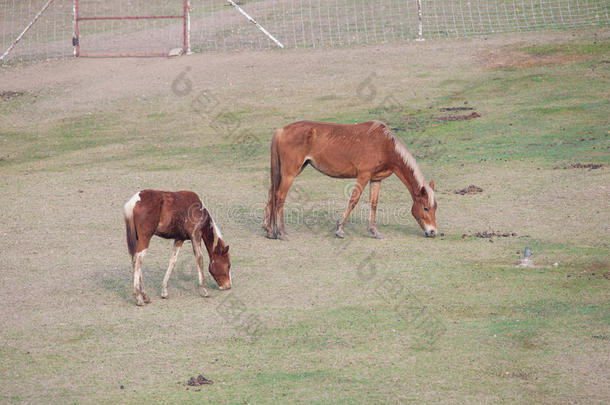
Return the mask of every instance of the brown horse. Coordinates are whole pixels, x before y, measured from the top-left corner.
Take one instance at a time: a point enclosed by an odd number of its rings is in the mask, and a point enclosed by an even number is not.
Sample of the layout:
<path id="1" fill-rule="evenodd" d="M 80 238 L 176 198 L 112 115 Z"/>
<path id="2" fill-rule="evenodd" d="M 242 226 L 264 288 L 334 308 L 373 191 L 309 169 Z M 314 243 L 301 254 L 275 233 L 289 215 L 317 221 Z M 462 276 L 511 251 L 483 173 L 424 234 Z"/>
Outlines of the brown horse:
<path id="1" fill-rule="evenodd" d="M 151 190 L 142 190 L 134 195 L 124 206 L 124 212 L 128 250 L 132 258 L 133 272 L 133 294 L 138 306 L 149 303 L 150 299 L 144 290 L 142 279 L 142 259 L 153 235 L 168 239 L 174 239 L 174 245 L 168 268 L 162 284 L 162 298 L 168 298 L 167 286 L 169 278 L 176 262 L 179 250 L 185 240 L 191 240 L 198 268 L 199 283 L 203 296 L 208 296 L 204 282 L 203 261 L 201 241 L 203 240 L 209 255 L 210 262 L 208 270 L 222 290 L 231 288 L 229 246 L 224 243 L 222 236 L 213 219 L 196 194 L 190 191 L 171 192 Z"/>
<path id="2" fill-rule="evenodd" d="M 375 219 L 381 181 L 393 173 L 405 184 L 413 199 L 412 214 L 426 235 L 433 238 L 436 234 L 435 213 L 437 206 L 434 194 L 434 182 L 425 183 L 423 175 L 414 158 L 403 144 L 384 123 L 377 121 L 346 125 L 322 122 L 300 121 L 286 126 L 276 131 L 272 139 L 271 150 L 271 184 L 263 227 L 266 231 L 269 238 L 287 239 L 283 216 L 283 208 L 287 193 L 295 177 L 309 164 L 322 173 L 335 178 L 356 178 L 356 184 L 343 217 L 337 222 L 335 235 L 341 238 L 345 236 L 343 228 L 350 213 L 357 203 L 366 184 L 370 182 L 370 196 L 371 208 L 368 229 L 375 238 L 384 238 L 377 230 Z"/>

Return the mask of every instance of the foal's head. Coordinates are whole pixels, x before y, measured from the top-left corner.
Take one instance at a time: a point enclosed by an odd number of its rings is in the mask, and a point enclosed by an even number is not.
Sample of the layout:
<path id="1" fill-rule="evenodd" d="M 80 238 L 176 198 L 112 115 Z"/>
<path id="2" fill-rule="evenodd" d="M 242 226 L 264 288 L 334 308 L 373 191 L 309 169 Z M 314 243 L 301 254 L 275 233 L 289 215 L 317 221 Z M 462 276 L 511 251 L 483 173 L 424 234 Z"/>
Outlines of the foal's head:
<path id="1" fill-rule="evenodd" d="M 424 232 L 427 237 L 435 237 L 437 232 L 435 213 L 437 207 L 436 200 L 434 196 L 434 182 L 430 180 L 430 186 L 424 185 L 414 197 L 412 209 L 412 214 Z"/>
<path id="2" fill-rule="evenodd" d="M 232 285 L 231 272 L 231 267 L 229 251 L 229 245 L 225 246 L 223 243 L 219 242 L 214 249 L 210 257 L 209 271 L 221 290 L 230 289 Z"/>

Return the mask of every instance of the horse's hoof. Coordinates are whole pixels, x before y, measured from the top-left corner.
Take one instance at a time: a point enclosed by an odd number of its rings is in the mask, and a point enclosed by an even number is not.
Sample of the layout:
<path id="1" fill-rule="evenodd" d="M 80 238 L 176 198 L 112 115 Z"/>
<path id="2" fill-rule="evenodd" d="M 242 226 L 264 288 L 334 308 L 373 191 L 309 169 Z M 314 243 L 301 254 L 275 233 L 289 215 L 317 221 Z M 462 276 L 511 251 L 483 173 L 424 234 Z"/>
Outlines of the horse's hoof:
<path id="1" fill-rule="evenodd" d="M 144 305 L 144 301 L 141 299 L 137 299 L 136 301 L 136 305 L 138 306 L 142 306 Z"/>
<path id="2" fill-rule="evenodd" d="M 385 237 L 385 235 L 381 233 L 380 233 L 376 230 L 369 230 L 369 231 L 373 237 L 373 238 L 380 239 L 384 239 Z"/>
<path id="3" fill-rule="evenodd" d="M 201 288 L 201 293 L 202 297 L 206 298 L 210 297 L 210 296 L 208 292 L 205 288 Z"/>
<path id="4" fill-rule="evenodd" d="M 151 300 L 147 294 L 143 294 L 143 299 L 144 303 L 146 303 L 147 304 L 151 302 Z"/>
<path id="5" fill-rule="evenodd" d="M 335 236 L 341 238 L 345 238 L 345 234 L 343 230 L 340 229 L 335 232 Z"/>
<path id="6" fill-rule="evenodd" d="M 271 239 L 277 239 L 277 236 L 271 232 L 270 233 L 269 231 L 265 234 L 266 238 Z"/>
<path id="7" fill-rule="evenodd" d="M 161 295 L 162 300 L 163 299 L 167 299 L 168 298 L 168 294 L 167 292 L 163 292 Z"/>

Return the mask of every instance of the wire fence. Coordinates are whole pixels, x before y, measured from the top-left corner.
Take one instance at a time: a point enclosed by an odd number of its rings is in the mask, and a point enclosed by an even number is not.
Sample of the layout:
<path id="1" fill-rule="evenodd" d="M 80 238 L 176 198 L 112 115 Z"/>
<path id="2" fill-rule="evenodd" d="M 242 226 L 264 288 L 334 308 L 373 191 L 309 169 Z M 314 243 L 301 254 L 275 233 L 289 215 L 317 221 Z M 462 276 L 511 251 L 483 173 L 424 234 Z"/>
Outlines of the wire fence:
<path id="1" fill-rule="evenodd" d="M 67 1 L 55 0 L 40 18 L 24 36 L 11 52 L 5 61 L 13 61 L 33 59 L 45 59 L 64 56 L 71 54 L 72 20 L 73 20 L 72 3 Z M 47 0 L 0 0 L 0 55 L 6 51 L 13 42 L 23 31 L 45 4 Z"/>
<path id="2" fill-rule="evenodd" d="M 511 32 L 594 27 L 605 27 L 609 25 L 610 3 L 606 0 L 421 0 L 421 21 L 418 17 L 418 0 L 244 0 L 235 2 L 288 48 L 347 46 L 417 39 L 421 25 L 423 38 L 428 39 L 469 37 Z M 117 53 L 167 51 L 182 45 L 182 22 L 175 20 L 131 20 L 83 21 L 80 25 L 80 46 L 88 53 L 113 52 Z M 225 0 L 191 0 L 190 25 L 191 48 L 194 52 L 275 48 L 275 44 Z M 27 33 L 5 61 L 42 59 L 72 55 L 73 17 L 74 0 L 54 0 L 49 8 Z M 96 16 L 173 15 L 183 13 L 183 0 L 79 0 L 79 12 L 81 16 Z M 4 52 L 44 5 L 47 0 L 0 0 L 0 53 Z"/>
<path id="3" fill-rule="evenodd" d="M 329 47 L 376 43 L 414 39 L 418 38 L 418 0 L 263 0 L 243 2 L 242 7 L 287 47 Z M 469 37 L 509 32 L 608 26 L 609 20 L 610 2 L 594 0 L 421 0 L 423 37 L 431 39 Z M 273 43 L 227 6 L 224 0 L 193 2 L 194 21 L 192 38 L 195 50 L 221 50 L 275 47 Z"/>

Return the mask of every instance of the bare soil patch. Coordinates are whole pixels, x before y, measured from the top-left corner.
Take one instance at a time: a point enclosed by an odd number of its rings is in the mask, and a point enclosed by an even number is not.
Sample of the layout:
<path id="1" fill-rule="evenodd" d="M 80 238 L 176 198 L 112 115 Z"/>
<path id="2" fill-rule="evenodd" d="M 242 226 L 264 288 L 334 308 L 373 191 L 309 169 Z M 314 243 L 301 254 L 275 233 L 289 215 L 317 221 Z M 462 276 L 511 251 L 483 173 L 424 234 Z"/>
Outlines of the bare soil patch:
<path id="1" fill-rule="evenodd" d="M 586 55 L 557 53 L 551 54 L 534 54 L 519 50 L 512 49 L 509 47 L 503 47 L 494 49 L 481 51 L 477 54 L 477 58 L 482 65 L 488 69 L 526 68 L 545 65 L 562 64 L 586 59 Z"/>
<path id="2" fill-rule="evenodd" d="M 443 107 L 439 108 L 439 111 L 445 112 L 452 111 L 471 111 L 475 109 L 472 107 L 461 106 L 459 107 Z"/>
<path id="3" fill-rule="evenodd" d="M 525 372 L 524 371 L 510 372 L 506 371 L 508 372 L 500 373 L 497 376 L 501 378 L 516 378 L 524 380 L 529 380 L 531 377 L 531 373 Z"/>
<path id="4" fill-rule="evenodd" d="M 467 194 L 477 194 L 483 192 L 482 188 L 475 185 L 470 185 L 466 188 L 458 190 L 454 190 L 454 194 L 466 195 Z"/>
<path id="5" fill-rule="evenodd" d="M 480 113 L 474 112 L 470 113 L 472 114 L 464 115 L 455 115 L 441 116 L 436 118 L 440 120 L 441 121 L 460 121 L 469 120 L 481 117 Z"/>
<path id="6" fill-rule="evenodd" d="M 587 164 L 579 163 L 574 163 L 563 167 L 557 166 L 552 169 L 584 169 L 593 170 L 601 168 L 605 166 L 603 164 L 591 163 L 585 163 Z"/>
<path id="7" fill-rule="evenodd" d="M 610 264 L 606 262 L 596 261 L 583 266 L 581 271 L 573 273 L 567 274 L 567 278 L 581 279 L 585 278 L 589 280 L 594 279 L 601 279 L 610 280 Z"/>
<path id="8" fill-rule="evenodd" d="M 594 339 L 610 341 L 610 336 L 608 335 L 593 335 L 592 338 Z"/>

